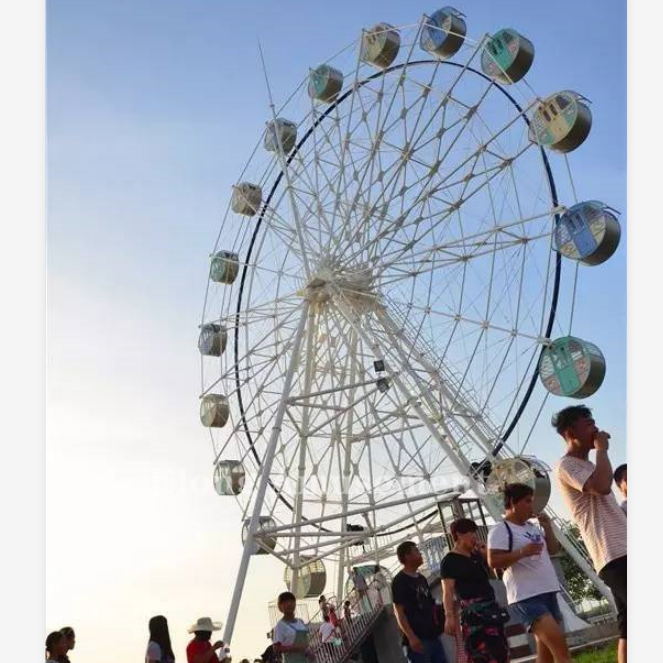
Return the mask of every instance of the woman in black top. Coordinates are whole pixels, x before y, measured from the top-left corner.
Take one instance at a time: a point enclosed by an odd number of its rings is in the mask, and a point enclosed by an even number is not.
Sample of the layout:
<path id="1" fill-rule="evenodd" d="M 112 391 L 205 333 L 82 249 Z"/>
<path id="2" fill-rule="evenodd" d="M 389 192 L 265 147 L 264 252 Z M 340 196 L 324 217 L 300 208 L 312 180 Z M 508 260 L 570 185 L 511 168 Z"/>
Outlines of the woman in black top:
<path id="1" fill-rule="evenodd" d="M 469 663 L 508 663 L 510 657 L 508 642 L 504 628 L 504 624 L 508 617 L 495 601 L 495 593 L 489 581 L 490 576 L 485 557 L 486 553 L 485 545 L 478 545 L 476 537 L 477 526 L 472 520 L 463 518 L 453 522 L 450 527 L 451 536 L 455 544 L 453 549 L 442 559 L 441 570 L 443 595 L 446 617 L 445 632 L 451 635 L 457 635 L 459 626 L 454 603 L 456 596 L 459 600 L 461 609 L 460 626 L 463 644 Z"/>

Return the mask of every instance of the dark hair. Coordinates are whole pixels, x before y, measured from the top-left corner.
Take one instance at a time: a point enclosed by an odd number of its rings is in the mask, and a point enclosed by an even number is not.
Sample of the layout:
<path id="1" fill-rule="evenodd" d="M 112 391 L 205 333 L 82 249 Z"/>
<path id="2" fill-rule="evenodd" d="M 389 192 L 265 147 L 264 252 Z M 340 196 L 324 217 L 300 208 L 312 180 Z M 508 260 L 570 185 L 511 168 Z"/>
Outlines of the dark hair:
<path id="1" fill-rule="evenodd" d="M 60 631 L 54 631 L 49 634 L 46 639 L 45 644 L 46 651 L 50 654 L 53 653 L 53 648 L 65 638 L 64 634 Z"/>
<path id="2" fill-rule="evenodd" d="M 573 425 L 578 421 L 582 419 L 592 418 L 591 409 L 584 405 L 573 405 L 565 408 L 556 413 L 552 418 L 551 424 L 556 430 L 558 434 L 562 435 Z"/>
<path id="3" fill-rule="evenodd" d="M 209 631 L 201 630 L 199 631 L 194 631 L 194 635 L 197 640 L 208 641 L 210 640 L 212 635 L 212 631 Z"/>
<path id="4" fill-rule="evenodd" d="M 350 601 L 348 600 L 347 599 L 344 603 L 345 606 L 349 606 L 350 605 Z"/>
<path id="5" fill-rule="evenodd" d="M 477 531 L 478 527 L 473 520 L 466 518 L 459 518 L 451 523 L 450 528 L 450 534 L 453 541 L 457 541 L 459 534 L 464 534 Z"/>
<path id="6" fill-rule="evenodd" d="M 615 469 L 613 477 L 616 484 L 618 485 L 622 482 L 627 471 L 627 464 L 625 463 Z"/>
<path id="7" fill-rule="evenodd" d="M 417 547 L 415 542 L 410 541 L 407 541 L 400 543 L 396 550 L 396 554 L 398 559 L 401 564 L 404 564 L 406 556 L 414 549 Z"/>
<path id="8" fill-rule="evenodd" d="M 505 486 L 504 491 L 504 505 L 506 510 L 514 504 L 529 496 L 533 495 L 534 491 L 531 487 L 524 484 L 514 483 Z"/>
<path id="9" fill-rule="evenodd" d="M 60 631 L 64 636 L 68 638 L 75 637 L 75 633 L 73 628 L 69 626 L 65 626 L 60 629 Z"/>
<path id="10" fill-rule="evenodd" d="M 324 595 L 320 595 L 319 600 L 318 598 L 319 603 L 322 601 L 326 601 L 326 599 Z"/>
<path id="11" fill-rule="evenodd" d="M 285 591 L 285 592 L 280 593 L 277 599 L 277 605 L 279 605 L 280 606 L 283 602 L 293 600 L 291 601 L 296 601 L 296 597 L 293 593 L 289 591 Z"/>
<path id="12" fill-rule="evenodd" d="M 175 658 L 172 648 L 167 620 L 163 615 L 158 615 L 151 618 L 148 625 L 150 636 L 150 640 L 158 644 L 161 649 L 162 657 L 174 659 Z"/>

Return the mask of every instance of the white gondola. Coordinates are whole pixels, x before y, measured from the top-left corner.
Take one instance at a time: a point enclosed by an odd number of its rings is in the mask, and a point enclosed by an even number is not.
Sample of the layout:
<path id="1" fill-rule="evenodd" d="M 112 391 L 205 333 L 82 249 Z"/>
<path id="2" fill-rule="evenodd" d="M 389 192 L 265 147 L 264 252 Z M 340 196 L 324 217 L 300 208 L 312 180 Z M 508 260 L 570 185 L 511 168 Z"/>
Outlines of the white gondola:
<path id="1" fill-rule="evenodd" d="M 264 555 L 275 549 L 276 545 L 276 538 L 272 536 L 267 536 L 261 533 L 263 529 L 271 529 L 276 527 L 275 521 L 269 516 L 260 516 L 258 528 L 256 532 L 251 550 L 251 555 Z M 246 541 L 250 519 L 246 519 L 243 524 L 242 531 L 242 543 L 243 545 Z M 256 542 L 259 541 L 260 545 Z"/>
<path id="2" fill-rule="evenodd" d="M 572 336 L 555 339 L 542 353 L 539 365 L 539 376 L 542 383 L 549 392 L 555 395 L 573 398 L 584 398 L 592 395 L 599 389 L 603 382 L 606 372 L 606 362 L 601 350 L 594 344 Z"/>
<path id="3" fill-rule="evenodd" d="M 481 55 L 481 66 L 484 73 L 490 77 L 504 84 L 511 84 L 517 82 L 523 78 L 529 70 L 533 62 L 534 56 L 534 46 L 532 42 L 512 28 L 507 28 L 498 31 L 487 39 Z"/>
<path id="4" fill-rule="evenodd" d="M 301 556 L 300 561 L 301 567 L 299 572 L 297 586 L 295 594 L 298 599 L 304 599 L 316 597 L 323 593 L 326 585 L 327 576 L 325 567 L 322 560 L 308 561 L 309 557 Z M 294 574 L 294 570 L 290 567 L 286 566 L 284 572 L 284 582 L 287 588 L 291 587 Z"/>
<path id="5" fill-rule="evenodd" d="M 398 32 L 392 25 L 382 22 L 377 24 L 368 30 L 364 31 L 362 38 L 361 55 L 362 60 L 379 68 L 383 69 L 389 67 L 397 57 L 400 47 L 401 40 Z"/>
<path id="6" fill-rule="evenodd" d="M 550 468 L 534 457 L 522 456 L 502 460 L 494 461 L 491 473 L 486 482 L 486 491 L 489 499 L 502 513 L 504 509 L 504 488 L 507 484 L 518 483 L 526 485 L 533 489 L 534 493 L 533 512 L 538 513 L 544 510 L 549 500 L 551 493 L 551 484 L 549 476 Z"/>
<path id="7" fill-rule="evenodd" d="M 198 343 L 198 347 L 201 354 L 207 356 L 213 356 L 218 357 L 222 355 L 226 348 L 228 335 L 227 330 L 224 326 L 214 323 L 206 323 L 201 328 Z"/>
<path id="8" fill-rule="evenodd" d="M 448 59 L 458 52 L 464 42 L 467 29 L 463 14 L 454 8 L 450 7 L 445 7 L 436 11 L 430 16 L 426 17 L 420 36 L 420 47 L 427 52 L 441 59 Z"/>
<path id="9" fill-rule="evenodd" d="M 592 115 L 586 98 L 574 91 L 562 91 L 549 96 L 538 106 L 531 119 L 529 131 L 529 140 L 563 153 L 569 152 L 580 146 L 589 135 L 592 124 Z"/>
<path id="10" fill-rule="evenodd" d="M 219 428 L 225 426 L 229 417 L 229 407 L 227 397 L 221 394 L 212 394 L 204 395 L 201 401 L 200 412 L 200 419 L 202 424 L 207 427 Z"/>
<path id="11" fill-rule="evenodd" d="M 341 71 L 324 64 L 310 71 L 308 89 L 309 96 L 314 99 L 323 102 L 328 103 L 334 100 L 342 88 L 343 84 L 343 75 Z"/>
<path id="12" fill-rule="evenodd" d="M 233 187 L 233 191 L 231 203 L 232 210 L 236 213 L 247 216 L 254 216 L 258 211 L 262 202 L 262 190 L 260 186 L 247 182 L 243 182 Z"/>
<path id="13" fill-rule="evenodd" d="M 616 217 L 616 211 L 600 201 L 586 201 L 573 206 L 562 216 L 554 231 L 554 241 L 556 250 L 565 257 L 592 266 L 598 265 L 604 262 L 613 255 L 619 244 L 621 233 L 620 224 Z"/>
<path id="14" fill-rule="evenodd" d="M 210 279 L 215 282 L 231 285 L 235 280 L 239 271 L 239 258 L 238 254 L 224 250 L 216 252 L 212 259 L 210 271 Z"/>
<path id="15" fill-rule="evenodd" d="M 267 123 L 267 128 L 264 139 L 264 146 L 267 151 L 278 152 L 281 148 L 286 155 L 292 150 L 296 143 L 297 135 L 297 125 L 288 119 L 278 118 Z"/>
<path id="16" fill-rule="evenodd" d="M 222 460 L 217 463 L 214 472 L 214 486 L 217 493 L 222 496 L 231 495 L 237 495 L 241 493 L 244 487 L 246 474 L 243 464 L 239 461 L 235 460 Z"/>

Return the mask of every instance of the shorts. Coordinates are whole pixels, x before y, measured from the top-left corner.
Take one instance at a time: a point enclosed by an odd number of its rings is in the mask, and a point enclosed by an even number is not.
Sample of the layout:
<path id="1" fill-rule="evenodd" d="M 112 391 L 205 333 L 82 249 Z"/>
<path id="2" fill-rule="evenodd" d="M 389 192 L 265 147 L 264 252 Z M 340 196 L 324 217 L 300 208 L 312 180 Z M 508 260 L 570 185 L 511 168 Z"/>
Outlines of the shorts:
<path id="1" fill-rule="evenodd" d="M 626 640 L 627 638 L 627 556 L 623 556 L 610 562 L 601 569 L 598 575 L 610 589 L 614 598 L 617 610 L 617 621 L 619 630 L 620 638 Z"/>
<path id="2" fill-rule="evenodd" d="M 545 615 L 550 614 L 559 624 L 563 626 L 563 618 L 559 606 L 556 591 L 533 596 L 510 605 L 517 617 L 525 626 L 529 632 L 532 628 L 536 621 Z"/>

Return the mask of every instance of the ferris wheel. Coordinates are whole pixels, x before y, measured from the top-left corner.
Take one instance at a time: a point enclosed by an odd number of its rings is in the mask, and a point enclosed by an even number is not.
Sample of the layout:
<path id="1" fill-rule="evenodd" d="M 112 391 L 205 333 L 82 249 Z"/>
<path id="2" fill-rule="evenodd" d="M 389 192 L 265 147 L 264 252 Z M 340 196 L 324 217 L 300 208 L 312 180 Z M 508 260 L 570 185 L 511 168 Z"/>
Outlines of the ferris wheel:
<path id="1" fill-rule="evenodd" d="M 494 467 L 499 476 L 542 477 L 536 461 L 520 461 L 547 396 L 586 397 L 599 389 L 607 366 L 599 348 L 570 333 L 580 264 L 600 265 L 614 253 L 621 233 L 616 211 L 601 201 L 578 199 L 566 154 L 579 147 L 591 132 L 590 102 L 577 92 L 562 89 L 539 97 L 525 80 L 534 60 L 534 43 L 511 27 L 475 39 L 469 38 L 464 14 L 447 6 L 406 27 L 379 22 L 323 64 L 310 69 L 284 104 L 275 106 L 265 70 L 271 111 L 254 151 L 236 183 L 212 253 L 199 341 L 201 356 L 201 422 L 209 428 L 214 456 L 214 484 L 218 494 L 235 496 L 241 509 L 244 551 L 224 639 L 230 641 L 250 556 L 269 553 L 284 562 L 287 583 L 298 596 L 312 596 L 324 590 L 328 570 L 334 568 L 340 596 L 350 561 L 367 541 L 377 556 L 396 542 L 421 533 L 442 495 L 486 491 L 477 468 Z M 494 495 L 486 495 L 486 509 L 499 517 Z"/>

